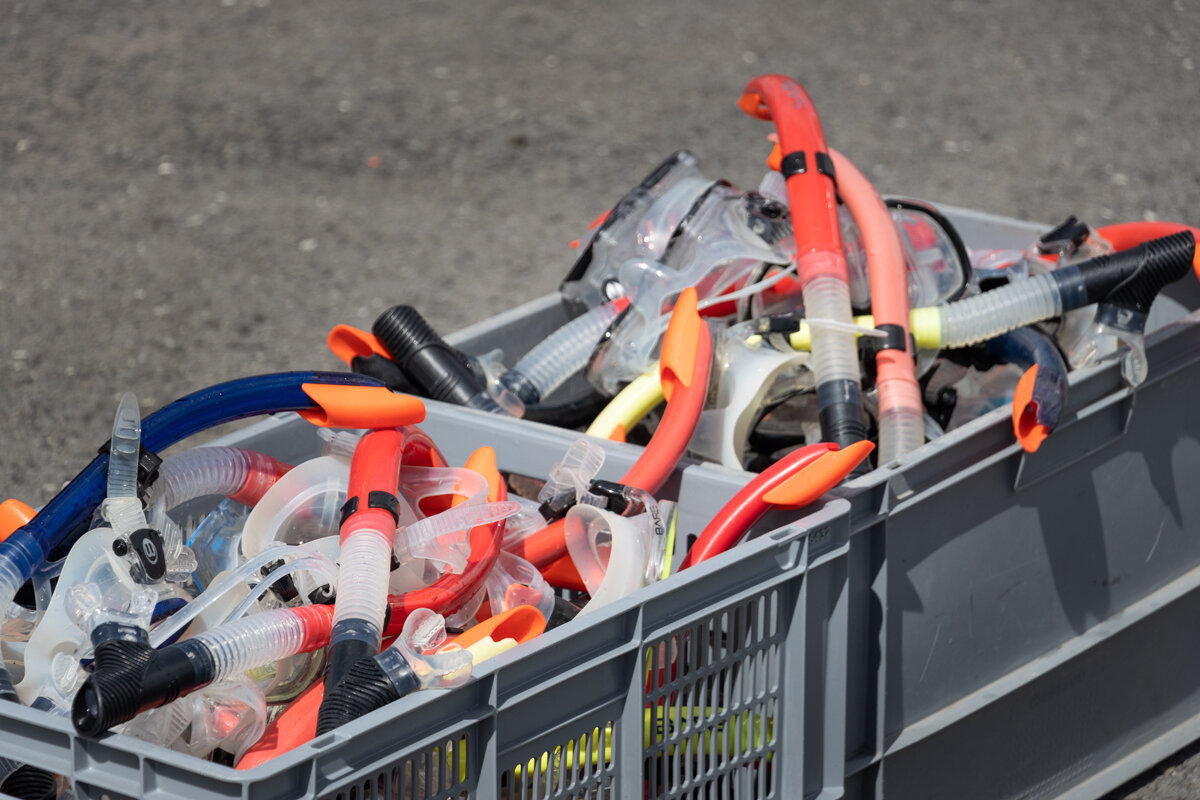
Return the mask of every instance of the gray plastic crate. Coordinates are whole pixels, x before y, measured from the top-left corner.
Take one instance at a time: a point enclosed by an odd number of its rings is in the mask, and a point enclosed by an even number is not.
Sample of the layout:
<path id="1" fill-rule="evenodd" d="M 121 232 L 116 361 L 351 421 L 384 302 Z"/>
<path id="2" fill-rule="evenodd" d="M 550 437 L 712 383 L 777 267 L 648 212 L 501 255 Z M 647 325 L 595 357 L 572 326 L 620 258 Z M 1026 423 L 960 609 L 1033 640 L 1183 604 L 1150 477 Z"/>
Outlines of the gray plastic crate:
<path id="1" fill-rule="evenodd" d="M 1200 497 L 1193 484 L 1200 471 L 1200 416 L 1192 399 L 1200 389 L 1200 320 L 1190 318 L 1149 336 L 1150 377 L 1136 392 L 1124 387 L 1115 362 L 1073 375 L 1066 420 L 1033 455 L 1015 445 L 1007 411 L 993 412 L 904 459 L 838 489 L 852 504 L 850 686 L 866 690 L 849 696 L 850 797 L 935 798 L 1099 797 L 1200 735 L 1200 640 L 1194 623 L 1200 604 Z"/>
<path id="2" fill-rule="evenodd" d="M 780 798 L 839 798 L 845 757 L 844 710 L 848 605 L 849 502 L 834 499 L 803 520 L 771 531 L 734 551 L 637 593 L 482 664 L 469 683 L 455 690 L 416 693 L 250 771 L 237 771 L 116 734 L 89 741 L 76 736 L 68 721 L 12 704 L 0 704 L 0 754 L 68 776 L 80 798 L 169 798 L 270 800 L 301 797 L 408 800 L 567 800 L 644 797 L 666 800 L 697 797 Z M 500 468 L 542 477 L 576 436 L 556 429 L 431 403 L 424 428 L 455 464 L 482 443 L 495 447 Z M 695 530 L 738 489 L 746 476 L 688 467 L 678 470 L 665 492 L 681 499 L 681 530 Z M 292 462 L 316 454 L 319 444 L 312 427 L 288 415 L 264 421 L 218 442 L 255 448 Z M 611 444 L 602 476 L 617 478 L 639 453 L 633 446 Z"/>
<path id="3" fill-rule="evenodd" d="M 1008 410 L 1000 409 L 837 491 L 851 502 L 850 631 L 847 682 L 847 798 L 1097 798 L 1200 736 L 1200 638 L 1193 623 L 1200 606 L 1200 494 L 1188 489 L 1200 471 L 1200 412 L 1193 401 L 1200 389 L 1200 329 L 1189 319 L 1148 336 L 1150 379 L 1135 392 L 1124 387 L 1115 362 L 1073 375 L 1066 420 L 1036 454 L 1025 454 L 1014 441 Z M 526 333 L 539 338 L 566 318 L 556 298 L 549 296 L 467 332 L 464 347 L 482 344 L 484 330 L 504 331 L 491 341 L 519 342 Z M 971 247 L 1026 247 L 1045 226 L 951 208 L 948 212 Z M 1200 308 L 1200 289 L 1191 277 L 1169 289 L 1175 311 Z M 1158 319 L 1170 302 L 1155 306 Z"/>

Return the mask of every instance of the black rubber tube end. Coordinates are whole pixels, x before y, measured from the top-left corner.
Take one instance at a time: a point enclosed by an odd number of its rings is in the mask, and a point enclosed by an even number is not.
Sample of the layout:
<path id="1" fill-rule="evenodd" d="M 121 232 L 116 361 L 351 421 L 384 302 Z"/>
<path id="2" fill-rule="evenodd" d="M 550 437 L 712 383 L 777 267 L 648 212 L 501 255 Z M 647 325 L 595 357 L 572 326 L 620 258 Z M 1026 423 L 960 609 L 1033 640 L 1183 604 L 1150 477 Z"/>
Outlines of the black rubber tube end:
<path id="1" fill-rule="evenodd" d="M 427 397 L 460 405 L 467 405 L 484 389 L 460 353 L 445 342 L 416 309 L 405 305 L 396 305 L 383 312 L 374 322 L 372 332 L 418 391 Z"/>
<path id="2" fill-rule="evenodd" d="M 28 765 L 21 765 L 7 776 L 0 785 L 0 793 L 23 800 L 50 800 L 57 796 L 57 789 L 56 776 L 48 771 Z"/>
<path id="3" fill-rule="evenodd" d="M 822 440 L 835 443 L 842 448 L 866 438 L 867 430 L 862 414 L 862 404 L 861 389 L 856 381 L 845 379 L 826 381 L 817 387 L 817 396 Z"/>
<path id="4" fill-rule="evenodd" d="M 86 738 L 93 738 L 117 725 L 133 719 L 139 711 L 139 681 L 121 673 L 113 672 L 99 672 L 88 677 L 75 695 L 72 706 L 71 718 L 77 733 Z"/>
<path id="5" fill-rule="evenodd" d="M 77 692 L 72 703 L 71 718 L 77 732 L 84 737 L 94 737 L 133 718 L 142 711 L 163 705 L 213 681 L 215 666 L 210 652 L 197 640 L 191 640 L 156 651 L 145 642 L 113 639 L 96 644 L 94 669 Z"/>
<path id="6" fill-rule="evenodd" d="M 351 665 L 344 678 L 331 689 L 327 689 L 318 713 L 317 734 L 321 735 L 354 720 L 399 698 L 400 694 L 392 681 L 373 656 L 360 659 Z"/>
<path id="7" fill-rule="evenodd" d="M 395 305 L 383 312 L 373 323 L 372 332 L 389 353 L 394 361 L 403 368 L 408 360 L 421 349 L 432 344 L 445 345 L 441 337 L 415 308 L 405 305 Z"/>
<path id="8" fill-rule="evenodd" d="M 378 645 L 372 643 L 360 638 L 341 638 L 331 644 L 328 649 L 328 656 L 324 677 L 325 687 L 336 687 L 346 676 L 354 665 L 362 659 L 373 657 L 378 650 Z"/>

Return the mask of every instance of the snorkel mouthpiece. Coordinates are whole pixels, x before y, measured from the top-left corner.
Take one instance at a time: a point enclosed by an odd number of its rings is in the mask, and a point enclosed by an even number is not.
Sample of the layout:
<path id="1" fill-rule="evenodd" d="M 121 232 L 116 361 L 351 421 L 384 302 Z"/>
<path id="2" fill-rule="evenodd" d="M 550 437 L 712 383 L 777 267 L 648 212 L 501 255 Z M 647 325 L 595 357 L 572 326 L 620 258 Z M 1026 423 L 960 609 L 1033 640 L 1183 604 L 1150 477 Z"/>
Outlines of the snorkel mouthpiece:
<path id="1" fill-rule="evenodd" d="M 656 502 L 642 490 L 631 489 L 630 498 L 636 500 L 642 512 L 632 516 L 591 506 L 577 505 L 567 512 L 564 536 L 569 554 L 591 597 L 580 613 L 590 613 L 660 579 L 668 543 L 667 518 L 672 512 L 672 504 Z"/>

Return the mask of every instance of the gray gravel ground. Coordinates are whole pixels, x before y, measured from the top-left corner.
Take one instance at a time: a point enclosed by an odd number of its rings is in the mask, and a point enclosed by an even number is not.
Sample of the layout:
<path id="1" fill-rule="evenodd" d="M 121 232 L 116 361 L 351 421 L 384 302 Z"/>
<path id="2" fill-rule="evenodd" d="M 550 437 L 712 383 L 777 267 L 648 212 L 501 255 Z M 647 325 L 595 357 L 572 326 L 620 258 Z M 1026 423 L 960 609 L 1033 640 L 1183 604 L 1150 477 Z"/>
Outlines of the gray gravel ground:
<path id="1" fill-rule="evenodd" d="M 1194 134 L 1200 123 L 1200 6 L 1182 2 L 810 2 L 782 11 L 778 2 L 604 3 L 291 2 L 205 0 L 196 2 L 6 3 L 0 9 L 0 363 L 5 376 L 0 426 L 7 444 L 0 466 L 3 493 L 40 505 L 87 460 L 106 435 L 119 394 L 132 389 L 147 410 L 203 385 L 262 371 L 339 366 L 322 345 L 327 330 L 339 321 L 366 327 L 387 304 L 410 302 L 446 332 L 553 289 L 573 258 L 566 244 L 664 155 L 684 145 L 698 154 L 707 172 L 752 187 L 761 173 L 768 126 L 745 117 L 734 105 L 745 82 L 756 73 L 783 72 L 801 79 L 818 105 L 830 143 L 857 162 L 881 189 L 1027 219 L 1056 222 L 1072 212 L 1096 223 L 1153 217 L 1196 222 L 1200 185 Z M 1188 757 L 1111 796 L 1138 800 L 1200 797 L 1200 760 Z"/>

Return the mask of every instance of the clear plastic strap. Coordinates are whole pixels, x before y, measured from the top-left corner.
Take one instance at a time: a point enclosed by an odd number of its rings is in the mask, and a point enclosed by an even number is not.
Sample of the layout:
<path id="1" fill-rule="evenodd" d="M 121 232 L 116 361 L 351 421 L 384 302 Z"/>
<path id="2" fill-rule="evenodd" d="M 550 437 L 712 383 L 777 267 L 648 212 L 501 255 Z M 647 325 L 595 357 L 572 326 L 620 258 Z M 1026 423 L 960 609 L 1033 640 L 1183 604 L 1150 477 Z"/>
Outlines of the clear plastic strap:
<path id="1" fill-rule="evenodd" d="M 401 564 L 418 557 L 447 564 L 453 572 L 460 573 L 466 568 L 469 549 L 466 532 L 477 526 L 498 522 L 516 514 L 521 508 L 514 501 L 497 501 L 479 504 L 462 504 L 435 515 L 423 519 L 398 531 L 394 541 L 394 551 Z"/>
<path id="2" fill-rule="evenodd" d="M 466 497 L 468 503 L 477 503 L 485 501 L 489 486 L 485 477 L 477 472 L 466 468 L 403 466 L 399 474 L 399 491 L 414 508 L 418 507 L 420 501 L 426 498 L 453 494 Z"/>
<path id="3" fill-rule="evenodd" d="M 810 318 L 806 320 L 810 328 L 847 333 L 876 338 L 887 338 L 887 332 L 877 328 L 825 318 Z"/>
<path id="4" fill-rule="evenodd" d="M 127 537 L 136 531 L 146 527 L 146 519 L 137 491 L 137 480 L 140 457 L 141 417 L 136 397 L 130 392 L 126 392 L 120 400 L 114 419 L 110 444 L 107 479 L 107 494 L 100 507 L 101 514 L 120 535 Z"/>

